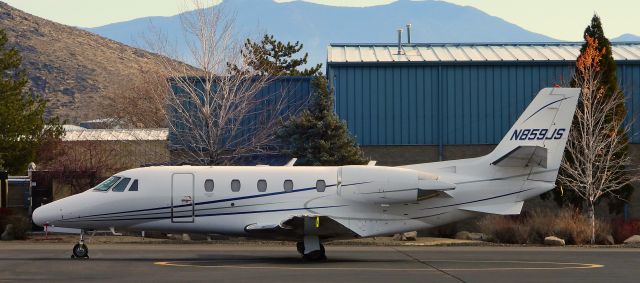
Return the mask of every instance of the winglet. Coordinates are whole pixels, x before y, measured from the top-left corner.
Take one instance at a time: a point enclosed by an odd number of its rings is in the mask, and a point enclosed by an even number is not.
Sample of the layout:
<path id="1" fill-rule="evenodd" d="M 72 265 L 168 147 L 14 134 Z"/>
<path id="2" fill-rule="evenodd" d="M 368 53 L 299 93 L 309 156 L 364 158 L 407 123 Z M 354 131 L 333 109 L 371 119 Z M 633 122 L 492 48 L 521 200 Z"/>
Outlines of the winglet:
<path id="1" fill-rule="evenodd" d="M 294 166 L 294 165 L 297 160 L 297 158 L 293 158 L 283 166 Z"/>

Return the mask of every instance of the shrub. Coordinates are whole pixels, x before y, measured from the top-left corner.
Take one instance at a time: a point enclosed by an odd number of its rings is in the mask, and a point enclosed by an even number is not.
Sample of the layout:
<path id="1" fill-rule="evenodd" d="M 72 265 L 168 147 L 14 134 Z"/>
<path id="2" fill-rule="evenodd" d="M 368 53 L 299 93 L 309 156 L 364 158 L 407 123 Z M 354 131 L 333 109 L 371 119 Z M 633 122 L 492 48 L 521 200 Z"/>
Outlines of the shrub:
<path id="1" fill-rule="evenodd" d="M 590 243 L 591 227 L 588 217 L 575 210 L 565 208 L 558 210 L 545 210 L 537 209 L 518 216 L 505 216 L 491 215 L 481 218 L 477 223 L 479 230 L 483 233 L 489 236 L 499 243 L 518 244 L 536 243 L 541 244 L 545 237 L 553 235 L 565 240 L 567 244 L 586 244 Z M 610 226 L 602 220 L 596 220 L 596 243 L 604 243 L 607 237 L 611 232 Z"/>
<path id="2" fill-rule="evenodd" d="M 477 222 L 481 232 L 489 236 L 496 242 L 500 243 L 521 244 L 528 243 L 528 237 L 530 230 L 528 226 L 524 225 L 515 217 L 491 215 L 483 218 Z"/>
<path id="3" fill-rule="evenodd" d="M 612 221 L 613 230 L 612 235 L 617 243 L 621 243 L 622 242 L 631 236 L 640 234 L 640 219 L 632 219 L 626 222 L 621 218 L 617 218 Z"/>
<path id="4" fill-rule="evenodd" d="M 32 230 L 32 225 L 30 219 L 22 215 L 5 215 L 0 218 L 0 231 L 4 232 L 4 230 L 8 224 L 13 224 L 13 234 L 15 239 L 18 240 L 27 239 L 27 233 Z"/>

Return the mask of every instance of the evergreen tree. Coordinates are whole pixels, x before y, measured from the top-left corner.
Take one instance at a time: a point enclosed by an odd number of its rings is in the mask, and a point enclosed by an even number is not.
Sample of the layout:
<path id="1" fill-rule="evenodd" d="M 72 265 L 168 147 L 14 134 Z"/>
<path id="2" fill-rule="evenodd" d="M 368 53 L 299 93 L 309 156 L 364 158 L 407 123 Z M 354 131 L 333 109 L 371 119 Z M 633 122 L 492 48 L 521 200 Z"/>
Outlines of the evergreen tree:
<path id="1" fill-rule="evenodd" d="M 589 37 L 596 40 L 599 50 L 604 50 L 604 54 L 598 63 L 600 66 L 600 74 L 601 87 L 605 88 L 604 95 L 612 97 L 619 95 L 623 95 L 619 88 L 616 72 L 617 67 L 612 55 L 612 50 L 610 41 L 605 37 L 600 18 L 596 15 L 594 15 L 589 26 L 587 26 L 584 32 L 585 43 L 582 46 L 580 56 L 582 56 L 587 48 L 586 38 Z M 553 190 L 554 200 L 560 205 L 568 204 L 579 208 L 583 206 L 584 200 L 571 190 L 562 188 L 562 184 L 558 182 L 557 186 L 562 189 Z M 608 203 L 610 212 L 614 213 L 618 213 L 622 212 L 625 202 L 631 196 L 633 189 L 632 185 L 628 185 L 617 192 L 617 196 L 610 195 L 606 198 Z M 626 115 L 625 105 L 621 102 L 616 109 L 615 113 L 611 113 L 610 121 L 619 120 L 623 120 Z M 620 128 L 618 135 L 627 141 L 628 139 L 625 132 Z M 565 151 L 565 160 L 573 160 L 571 155 Z M 618 158 L 623 157 L 626 153 L 626 149 L 617 154 Z M 580 129 L 575 126 L 576 120 L 574 119 L 574 125 L 570 131 L 579 131 Z M 576 87 L 575 78 L 571 83 L 572 87 Z M 620 172 L 621 178 L 625 172 Z M 580 101 L 577 107 L 581 107 Z M 561 169 L 560 174 L 564 174 Z"/>
<path id="2" fill-rule="evenodd" d="M 299 68 L 307 63 L 308 53 L 306 53 L 300 58 L 294 58 L 295 55 L 302 50 L 303 44 L 296 42 L 295 43 L 287 42 L 286 44 L 275 39 L 273 35 L 266 34 L 260 42 L 254 42 L 249 39 L 245 42 L 242 54 L 246 64 L 263 75 L 280 76 L 312 76 L 317 75 L 323 64 L 319 64 L 307 69 L 299 70 Z"/>
<path id="3" fill-rule="evenodd" d="M 309 108 L 303 111 L 299 116 L 290 118 L 279 132 L 278 136 L 288 150 L 284 151 L 291 156 L 298 158 L 298 165 L 323 165 L 328 166 L 358 164 L 363 164 L 367 162 L 361 150 L 349 132 L 345 123 L 338 118 L 334 111 L 332 90 L 330 90 L 327 79 L 321 76 L 316 76 L 312 83 L 314 91 Z"/>
<path id="4" fill-rule="evenodd" d="M 25 95 L 24 90 L 28 81 L 25 71 L 20 68 L 22 58 L 16 49 L 7 47 L 8 39 L 4 30 L 0 30 L 0 164 L 12 174 L 20 174 L 25 172 L 28 163 L 35 160 L 37 151 L 43 143 L 52 139 L 59 138 L 63 131 L 56 118 L 47 123 L 43 117 L 46 105 L 46 100 L 39 98 L 35 98 L 31 95 Z"/>

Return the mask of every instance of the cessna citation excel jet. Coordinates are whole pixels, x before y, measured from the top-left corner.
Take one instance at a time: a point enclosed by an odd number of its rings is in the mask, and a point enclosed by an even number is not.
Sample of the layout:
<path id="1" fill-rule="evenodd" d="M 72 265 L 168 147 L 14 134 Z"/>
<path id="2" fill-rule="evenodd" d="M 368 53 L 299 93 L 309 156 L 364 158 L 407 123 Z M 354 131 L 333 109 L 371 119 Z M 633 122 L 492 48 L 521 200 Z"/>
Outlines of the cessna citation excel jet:
<path id="1" fill-rule="evenodd" d="M 181 233 L 211 233 L 281 240 L 296 241 L 298 251 L 306 260 L 326 259 L 322 243 L 332 240 L 378 236 L 430 228 L 482 214 L 518 215 L 525 201 L 552 189 L 556 180 L 580 91 L 569 88 L 544 88 L 536 97 L 493 151 L 488 155 L 476 158 L 392 167 L 365 165 L 315 167 L 293 166 L 294 160 L 285 166 L 165 166 L 138 168 L 121 172 L 85 192 L 44 205 L 33 212 L 33 220 L 36 224 L 81 229 L 80 242 L 72 249 L 75 257 L 87 257 L 88 250 L 82 239 L 83 232 L 99 230 L 159 231 Z"/>

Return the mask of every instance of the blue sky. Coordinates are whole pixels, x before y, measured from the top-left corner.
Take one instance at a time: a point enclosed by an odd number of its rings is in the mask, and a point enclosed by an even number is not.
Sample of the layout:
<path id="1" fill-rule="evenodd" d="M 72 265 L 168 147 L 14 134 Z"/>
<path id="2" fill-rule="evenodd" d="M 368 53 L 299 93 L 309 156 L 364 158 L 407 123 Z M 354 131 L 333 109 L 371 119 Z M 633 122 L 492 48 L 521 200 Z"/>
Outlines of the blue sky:
<path id="1" fill-rule="evenodd" d="M 445 0 L 454 4 L 473 6 L 490 14 L 504 19 L 531 31 L 541 33 L 551 37 L 563 40 L 580 40 L 580 34 L 575 31 L 582 31 L 589 22 L 591 16 L 595 11 L 602 17 L 605 31 L 609 37 L 615 37 L 627 32 L 640 35 L 640 18 L 637 13 L 640 9 L 640 1 L 636 0 L 479 0 Z M 189 9 L 190 0 L 6 0 L 2 0 L 15 7 L 35 15 L 64 24 L 83 27 L 93 27 L 148 16 L 171 16 Z M 315 3 L 340 6 L 365 6 L 387 4 L 395 0 L 308 0 Z M 220 0 L 204 0 L 212 6 Z M 279 2 L 285 2 L 290 0 L 275 0 Z"/>

